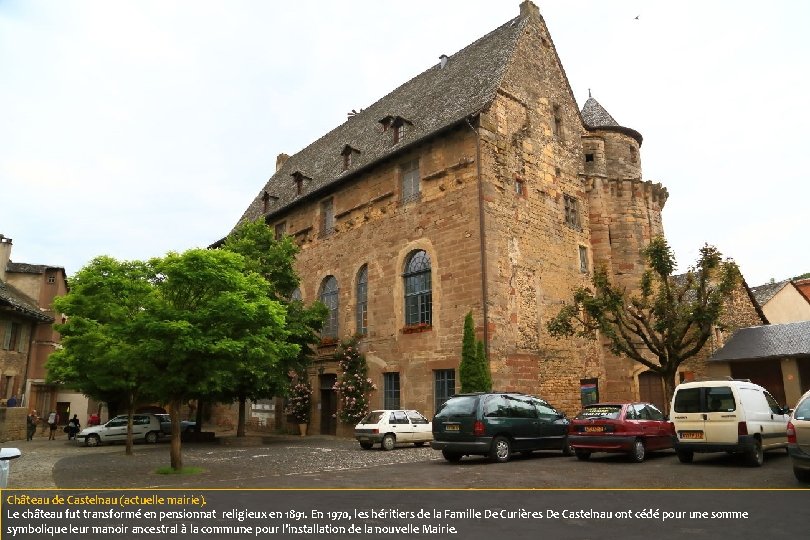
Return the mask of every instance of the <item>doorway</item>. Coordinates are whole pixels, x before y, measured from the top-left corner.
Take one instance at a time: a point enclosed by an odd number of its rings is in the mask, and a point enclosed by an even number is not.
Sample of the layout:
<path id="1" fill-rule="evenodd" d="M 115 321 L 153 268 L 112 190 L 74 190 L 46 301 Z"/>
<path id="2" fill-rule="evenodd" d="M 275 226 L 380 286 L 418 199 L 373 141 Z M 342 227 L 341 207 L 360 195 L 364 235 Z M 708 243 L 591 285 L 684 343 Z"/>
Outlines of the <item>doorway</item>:
<path id="1" fill-rule="evenodd" d="M 640 401 L 644 402 L 651 403 L 657 407 L 662 411 L 667 413 L 669 404 L 665 403 L 663 379 L 659 374 L 651 371 L 646 371 L 638 374 L 639 392 Z"/>
<path id="2" fill-rule="evenodd" d="M 321 410 L 320 419 L 320 434 L 325 435 L 336 435 L 337 429 L 337 420 L 336 416 L 337 410 L 337 392 L 333 389 L 337 381 L 337 376 L 333 374 L 321 374 L 319 377 L 320 401 Z"/>

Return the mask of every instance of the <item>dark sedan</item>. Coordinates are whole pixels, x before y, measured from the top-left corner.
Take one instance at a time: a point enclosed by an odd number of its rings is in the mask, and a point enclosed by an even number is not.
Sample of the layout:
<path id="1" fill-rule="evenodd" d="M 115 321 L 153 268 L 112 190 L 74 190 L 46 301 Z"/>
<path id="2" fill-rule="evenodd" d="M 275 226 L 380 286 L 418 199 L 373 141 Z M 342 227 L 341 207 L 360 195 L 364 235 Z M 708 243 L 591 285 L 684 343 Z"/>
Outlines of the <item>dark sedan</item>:
<path id="1" fill-rule="evenodd" d="M 599 403 L 586 406 L 571 422 L 568 427 L 568 440 L 579 460 L 587 460 L 594 452 L 627 453 L 633 462 L 643 462 L 648 451 L 660 450 L 672 448 L 674 432 L 673 425 L 658 408 L 649 403 Z"/>
<path id="2" fill-rule="evenodd" d="M 161 433 L 164 435 L 171 435 L 171 418 L 169 414 L 162 413 L 160 414 L 156 414 L 160 421 Z M 193 421 L 181 420 L 180 424 L 180 428 L 181 432 L 189 432 L 193 431 L 197 423 Z"/>

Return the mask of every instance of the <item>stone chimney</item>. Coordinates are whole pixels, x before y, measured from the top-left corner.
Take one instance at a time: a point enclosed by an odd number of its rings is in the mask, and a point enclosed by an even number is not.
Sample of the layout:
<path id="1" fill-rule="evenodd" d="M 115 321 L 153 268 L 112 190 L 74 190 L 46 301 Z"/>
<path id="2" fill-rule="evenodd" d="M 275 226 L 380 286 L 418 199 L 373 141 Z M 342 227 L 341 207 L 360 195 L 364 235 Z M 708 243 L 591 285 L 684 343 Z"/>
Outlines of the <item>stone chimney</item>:
<path id="1" fill-rule="evenodd" d="M 290 156 L 284 153 L 280 153 L 277 157 L 276 164 L 276 172 L 278 172 L 289 158 Z"/>
<path id="2" fill-rule="evenodd" d="M 540 18 L 540 12 L 538 7 L 534 3 L 529 0 L 524 0 L 520 5 L 520 17 L 531 17 Z"/>
<path id="3" fill-rule="evenodd" d="M 12 239 L 0 234 L 0 281 L 5 281 L 6 277 L 6 272 L 7 266 L 10 260 L 10 256 L 12 247 Z"/>

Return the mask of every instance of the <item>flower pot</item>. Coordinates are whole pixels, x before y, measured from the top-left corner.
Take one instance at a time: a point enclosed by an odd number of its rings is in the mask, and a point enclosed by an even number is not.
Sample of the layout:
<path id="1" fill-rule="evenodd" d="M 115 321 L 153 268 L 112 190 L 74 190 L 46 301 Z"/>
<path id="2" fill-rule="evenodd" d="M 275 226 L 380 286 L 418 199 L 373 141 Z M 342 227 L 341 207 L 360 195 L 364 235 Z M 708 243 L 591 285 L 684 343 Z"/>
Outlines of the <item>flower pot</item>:
<path id="1" fill-rule="evenodd" d="M 307 428 L 308 424 L 306 423 L 300 423 L 298 424 L 300 436 L 306 436 Z"/>

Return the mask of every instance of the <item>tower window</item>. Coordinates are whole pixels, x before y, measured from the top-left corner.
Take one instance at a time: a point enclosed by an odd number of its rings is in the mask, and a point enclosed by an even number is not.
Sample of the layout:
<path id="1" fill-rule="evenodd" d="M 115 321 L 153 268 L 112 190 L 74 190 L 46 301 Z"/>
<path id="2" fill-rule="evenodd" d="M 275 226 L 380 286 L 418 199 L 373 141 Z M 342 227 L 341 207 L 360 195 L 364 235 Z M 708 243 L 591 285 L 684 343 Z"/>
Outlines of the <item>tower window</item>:
<path id="1" fill-rule="evenodd" d="M 631 163 L 637 163 L 638 159 L 638 154 L 636 148 L 632 145 L 630 145 L 629 148 L 630 159 Z"/>
<path id="2" fill-rule="evenodd" d="M 554 135 L 559 139 L 562 140 L 563 136 L 563 123 L 561 110 L 559 105 L 554 105 L 553 108 Z"/>
<path id="3" fill-rule="evenodd" d="M 593 162 L 594 160 L 594 154 L 592 153 L 588 153 L 586 154 L 585 155 L 585 162 Z"/>
<path id="4" fill-rule="evenodd" d="M 583 273 L 587 273 L 589 268 L 588 261 L 588 252 L 586 246 L 579 246 L 579 250 L 580 270 Z"/>
<path id="5" fill-rule="evenodd" d="M 525 197 L 526 195 L 525 186 L 525 182 L 521 179 L 516 178 L 514 184 L 515 194 L 520 197 Z"/>

